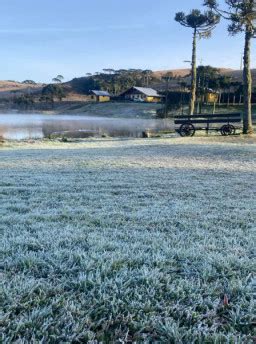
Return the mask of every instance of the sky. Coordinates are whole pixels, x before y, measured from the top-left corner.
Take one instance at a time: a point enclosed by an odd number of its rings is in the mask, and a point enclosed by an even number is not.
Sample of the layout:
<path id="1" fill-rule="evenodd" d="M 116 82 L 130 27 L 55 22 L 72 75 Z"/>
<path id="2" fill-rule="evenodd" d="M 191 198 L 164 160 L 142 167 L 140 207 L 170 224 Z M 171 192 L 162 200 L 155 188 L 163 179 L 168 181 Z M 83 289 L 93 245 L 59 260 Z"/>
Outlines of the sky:
<path id="1" fill-rule="evenodd" d="M 192 31 L 179 25 L 174 19 L 175 13 L 181 11 L 187 12 L 194 8 L 201 8 L 203 0 L 107 0 L 0 0 L 0 80 L 13 80 L 22 81 L 26 79 L 31 79 L 40 82 L 50 82 L 55 75 L 62 74 L 68 80 L 90 73 L 100 72 L 104 68 L 122 69 L 127 68 L 135 68 L 157 70 L 163 70 L 181 68 L 188 68 L 189 64 L 183 61 L 191 59 L 192 39 Z M 241 62 L 241 56 L 243 49 L 243 36 L 230 37 L 227 32 L 227 22 L 223 21 L 215 30 L 211 39 L 201 40 L 198 45 L 198 59 L 200 64 L 239 69 Z M 253 67 L 256 67 L 256 47 L 252 48 Z"/>

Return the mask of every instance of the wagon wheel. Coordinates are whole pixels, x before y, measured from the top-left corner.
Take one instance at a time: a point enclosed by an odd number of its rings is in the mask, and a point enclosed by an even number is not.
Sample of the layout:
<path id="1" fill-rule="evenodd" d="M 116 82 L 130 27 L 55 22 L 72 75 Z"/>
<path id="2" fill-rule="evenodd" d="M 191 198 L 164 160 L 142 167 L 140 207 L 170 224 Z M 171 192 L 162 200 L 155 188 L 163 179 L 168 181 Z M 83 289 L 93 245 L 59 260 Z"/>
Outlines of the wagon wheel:
<path id="1" fill-rule="evenodd" d="M 195 132 L 195 126 L 194 128 L 193 124 L 189 123 L 185 123 L 181 125 L 179 130 L 180 136 L 184 137 L 189 136 L 194 136 Z"/>
<path id="2" fill-rule="evenodd" d="M 223 136 L 227 136 L 235 134 L 235 127 L 232 125 L 231 125 L 227 124 L 229 125 L 224 125 L 222 126 L 220 132 L 221 130 L 221 135 Z"/>
<path id="3" fill-rule="evenodd" d="M 221 135 L 224 136 L 225 136 L 226 125 L 223 125 L 220 130 Z"/>
<path id="4" fill-rule="evenodd" d="M 236 131 L 236 129 L 233 125 L 229 125 L 232 132 L 231 135 L 235 135 Z"/>

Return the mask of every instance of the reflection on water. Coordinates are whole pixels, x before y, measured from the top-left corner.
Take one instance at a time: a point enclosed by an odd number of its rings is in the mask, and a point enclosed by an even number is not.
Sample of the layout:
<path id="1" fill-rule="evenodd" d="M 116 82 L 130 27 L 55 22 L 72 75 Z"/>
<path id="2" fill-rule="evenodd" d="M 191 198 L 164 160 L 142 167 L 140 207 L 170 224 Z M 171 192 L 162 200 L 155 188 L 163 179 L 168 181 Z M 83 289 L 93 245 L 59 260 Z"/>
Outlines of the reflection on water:
<path id="1" fill-rule="evenodd" d="M 58 115 L 36 114 L 0 114 L 0 136 L 6 139 L 14 139 L 18 140 L 25 139 L 34 139 L 60 135 L 64 134 L 68 137 L 78 137 L 101 136 L 105 135 L 115 137 L 141 137 L 143 131 L 152 130 L 163 130 L 172 128 L 172 124 L 171 120 L 163 119 L 132 119 L 95 117 L 70 115 Z"/>

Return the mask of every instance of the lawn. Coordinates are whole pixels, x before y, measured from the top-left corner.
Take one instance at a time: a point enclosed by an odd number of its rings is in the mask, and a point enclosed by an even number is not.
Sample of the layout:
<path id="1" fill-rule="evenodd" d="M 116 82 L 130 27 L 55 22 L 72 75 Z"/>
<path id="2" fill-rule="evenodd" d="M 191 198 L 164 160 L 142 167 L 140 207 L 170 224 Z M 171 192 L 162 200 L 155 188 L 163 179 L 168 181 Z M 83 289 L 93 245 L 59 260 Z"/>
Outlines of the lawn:
<path id="1" fill-rule="evenodd" d="M 255 236 L 256 212 L 255 201 L 256 179 L 256 139 L 226 138 L 216 136 L 208 138 L 189 138 L 118 140 L 99 139 L 70 143 L 50 142 L 5 143 L 0 149 L 0 226 L 3 261 L 0 265 L 2 317 L 0 324 L 1 343 L 203 343 L 253 343 L 255 279 Z"/>

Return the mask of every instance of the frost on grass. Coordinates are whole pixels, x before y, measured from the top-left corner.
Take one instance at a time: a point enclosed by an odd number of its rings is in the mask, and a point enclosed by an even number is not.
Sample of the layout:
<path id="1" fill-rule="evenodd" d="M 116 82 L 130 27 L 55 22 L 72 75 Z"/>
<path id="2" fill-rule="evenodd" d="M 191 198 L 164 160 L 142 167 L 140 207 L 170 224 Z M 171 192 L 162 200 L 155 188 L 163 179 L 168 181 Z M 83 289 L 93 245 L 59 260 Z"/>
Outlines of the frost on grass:
<path id="1" fill-rule="evenodd" d="M 161 140 L 91 141 L 80 143 L 45 143 L 11 145 L 0 150 L 0 210 L 1 254 L 4 258 L 0 266 L 2 317 L 1 324 L 2 342 L 36 343 L 123 342 L 200 343 L 251 343 L 254 335 L 253 285 L 255 229 L 256 145 L 226 142 L 219 143 L 212 139 Z"/>

